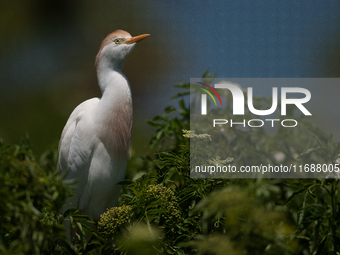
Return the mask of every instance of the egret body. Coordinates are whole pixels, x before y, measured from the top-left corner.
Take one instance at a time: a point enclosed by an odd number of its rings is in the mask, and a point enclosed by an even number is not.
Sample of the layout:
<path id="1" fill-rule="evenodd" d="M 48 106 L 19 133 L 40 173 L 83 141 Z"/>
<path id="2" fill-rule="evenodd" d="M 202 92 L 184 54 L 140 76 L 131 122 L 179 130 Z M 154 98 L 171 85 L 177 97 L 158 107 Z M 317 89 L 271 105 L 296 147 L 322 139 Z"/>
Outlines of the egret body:
<path id="1" fill-rule="evenodd" d="M 96 222 L 105 210 L 116 205 L 119 197 L 121 186 L 116 184 L 124 179 L 131 137 L 132 117 L 132 102 L 130 86 L 122 71 L 124 61 L 126 57 L 132 50 L 137 42 L 149 36 L 148 34 L 132 37 L 127 31 L 117 30 L 106 37 L 102 43 L 96 59 L 98 83 L 102 93 L 102 97 L 89 99 L 76 107 L 70 116 L 62 132 L 59 147 L 59 158 L 58 165 L 61 173 L 66 172 L 66 179 L 76 179 L 76 188 L 73 192 L 73 196 L 68 199 L 69 207 L 77 207 L 82 214 L 90 215 Z"/>

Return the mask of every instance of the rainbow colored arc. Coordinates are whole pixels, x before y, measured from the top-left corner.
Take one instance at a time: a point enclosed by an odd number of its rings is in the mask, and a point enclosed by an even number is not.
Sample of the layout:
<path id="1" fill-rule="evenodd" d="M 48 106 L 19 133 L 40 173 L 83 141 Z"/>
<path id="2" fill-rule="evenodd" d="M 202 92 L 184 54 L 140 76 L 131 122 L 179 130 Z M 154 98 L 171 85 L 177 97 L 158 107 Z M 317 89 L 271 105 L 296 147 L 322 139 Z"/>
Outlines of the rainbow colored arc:
<path id="1" fill-rule="evenodd" d="M 219 95 L 215 89 L 209 85 L 201 82 L 196 82 L 203 85 L 210 89 L 217 97 L 218 98 L 221 105 L 222 107 L 222 102 Z M 215 104 L 216 105 L 217 105 L 216 101 L 213 95 L 206 89 L 199 87 L 198 88 L 206 92 L 213 100 Z"/>

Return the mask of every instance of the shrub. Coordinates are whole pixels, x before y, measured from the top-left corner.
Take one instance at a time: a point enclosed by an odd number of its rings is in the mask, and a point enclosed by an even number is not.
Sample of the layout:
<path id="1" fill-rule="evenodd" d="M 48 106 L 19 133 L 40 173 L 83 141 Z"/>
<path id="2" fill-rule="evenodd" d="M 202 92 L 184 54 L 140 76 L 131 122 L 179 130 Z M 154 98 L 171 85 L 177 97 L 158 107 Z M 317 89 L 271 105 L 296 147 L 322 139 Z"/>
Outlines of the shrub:
<path id="1" fill-rule="evenodd" d="M 57 178 L 56 172 L 51 169 L 43 169 L 35 159 L 32 152 L 28 138 L 25 138 L 20 145 L 7 145 L 0 140 L 0 195 L 2 199 L 0 206 L 0 254 L 41 254 L 57 252 L 57 248 L 60 243 L 67 247 L 65 243 L 64 230 L 62 226 L 62 216 L 58 213 L 67 194 L 67 192 L 61 180 Z"/>

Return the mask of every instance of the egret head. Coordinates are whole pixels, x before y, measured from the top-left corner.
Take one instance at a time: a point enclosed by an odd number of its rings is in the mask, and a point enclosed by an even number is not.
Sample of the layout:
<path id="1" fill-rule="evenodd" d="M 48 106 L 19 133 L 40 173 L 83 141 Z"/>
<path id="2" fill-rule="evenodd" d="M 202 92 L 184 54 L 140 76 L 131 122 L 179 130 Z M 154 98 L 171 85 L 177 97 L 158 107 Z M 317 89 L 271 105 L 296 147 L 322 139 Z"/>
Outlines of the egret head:
<path id="1" fill-rule="evenodd" d="M 142 40 L 151 35 L 148 34 L 143 34 L 138 36 L 132 37 L 128 32 L 121 30 L 116 30 L 105 38 L 102 43 L 99 51 L 96 58 L 96 65 L 99 69 L 99 65 L 103 62 L 106 67 L 117 69 L 122 69 L 126 56 L 131 52 L 137 42 Z"/>

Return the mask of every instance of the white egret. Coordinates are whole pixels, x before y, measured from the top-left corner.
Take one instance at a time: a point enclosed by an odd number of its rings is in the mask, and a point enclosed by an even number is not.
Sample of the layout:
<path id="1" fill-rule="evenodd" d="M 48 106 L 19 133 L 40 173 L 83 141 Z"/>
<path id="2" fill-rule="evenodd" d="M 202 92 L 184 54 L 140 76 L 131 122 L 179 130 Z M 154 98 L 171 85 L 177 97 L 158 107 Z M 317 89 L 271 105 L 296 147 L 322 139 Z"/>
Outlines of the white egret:
<path id="1" fill-rule="evenodd" d="M 130 86 L 125 76 L 122 72 L 123 64 L 126 57 L 132 50 L 137 42 L 149 36 L 149 34 L 132 37 L 127 31 L 117 30 L 106 37 L 102 43 L 96 59 L 98 83 L 102 93 L 102 97 L 89 99 L 76 107 L 70 116 L 63 130 L 59 145 L 59 158 L 58 165 L 61 173 L 66 172 L 66 179 L 76 179 L 76 188 L 73 192 L 73 196 L 68 199 L 69 207 L 77 207 L 80 213 L 88 215 L 97 222 L 101 214 L 108 208 L 115 206 L 118 200 L 121 188 L 117 183 L 124 180 L 131 137 L 132 117 L 132 102 Z"/>

